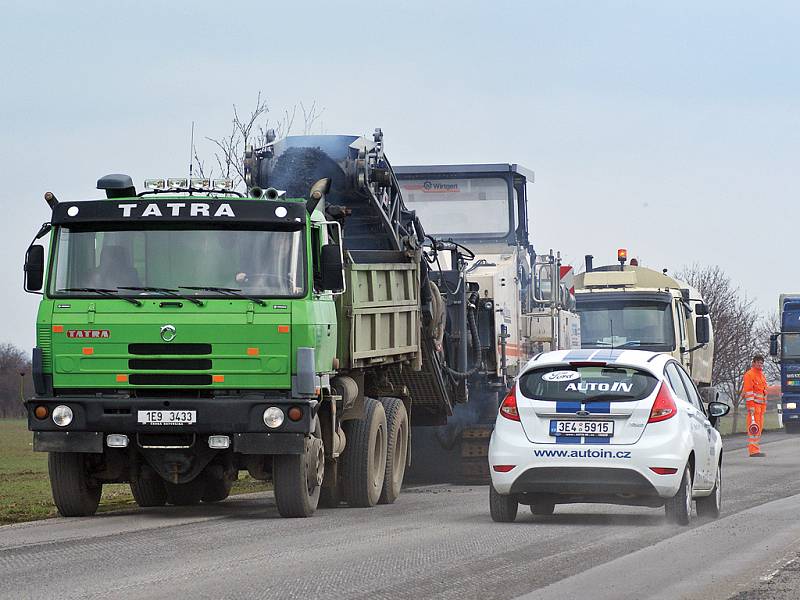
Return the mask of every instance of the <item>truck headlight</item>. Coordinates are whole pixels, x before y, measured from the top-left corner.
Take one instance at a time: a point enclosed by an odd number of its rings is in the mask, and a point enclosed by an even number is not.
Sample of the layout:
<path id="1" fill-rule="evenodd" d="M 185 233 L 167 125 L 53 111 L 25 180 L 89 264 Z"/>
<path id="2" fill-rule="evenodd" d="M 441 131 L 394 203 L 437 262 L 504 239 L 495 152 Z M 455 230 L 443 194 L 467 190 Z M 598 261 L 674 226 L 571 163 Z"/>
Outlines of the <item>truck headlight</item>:
<path id="1" fill-rule="evenodd" d="M 64 405 L 59 405 L 52 411 L 52 419 L 55 424 L 60 427 L 66 427 L 73 421 L 73 413 L 72 409 Z"/>
<path id="2" fill-rule="evenodd" d="M 796 409 L 797 406 L 795 402 L 788 402 L 784 404 L 784 408 L 789 410 L 793 410 Z"/>
<path id="3" fill-rule="evenodd" d="M 273 429 L 280 427 L 284 421 L 284 413 L 280 408 L 272 406 L 266 409 L 263 414 L 263 420 L 266 426 Z"/>

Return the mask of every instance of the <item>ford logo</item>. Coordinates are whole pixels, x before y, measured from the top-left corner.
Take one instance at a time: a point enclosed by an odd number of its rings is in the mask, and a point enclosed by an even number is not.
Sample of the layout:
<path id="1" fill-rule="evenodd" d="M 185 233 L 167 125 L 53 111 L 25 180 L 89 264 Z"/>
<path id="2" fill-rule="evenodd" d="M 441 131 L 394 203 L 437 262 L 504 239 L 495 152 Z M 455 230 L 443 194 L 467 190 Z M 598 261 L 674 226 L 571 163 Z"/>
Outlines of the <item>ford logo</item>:
<path id="1" fill-rule="evenodd" d="M 589 416 L 591 413 L 589 411 L 585 410 L 580 410 L 575 413 L 578 416 Z M 163 333 L 162 336 L 163 338 Z"/>
<path id="2" fill-rule="evenodd" d="M 176 336 L 176 328 L 172 325 L 163 325 L 160 330 L 160 335 L 161 339 L 165 342 L 170 342 L 174 340 Z"/>

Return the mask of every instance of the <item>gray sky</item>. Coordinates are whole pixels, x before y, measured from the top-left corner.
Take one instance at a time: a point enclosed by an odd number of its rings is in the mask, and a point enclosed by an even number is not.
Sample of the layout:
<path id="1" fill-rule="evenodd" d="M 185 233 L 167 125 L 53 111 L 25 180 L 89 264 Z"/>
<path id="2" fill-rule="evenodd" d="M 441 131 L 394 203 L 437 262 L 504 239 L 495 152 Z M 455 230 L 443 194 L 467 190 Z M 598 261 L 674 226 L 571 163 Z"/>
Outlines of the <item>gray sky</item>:
<path id="1" fill-rule="evenodd" d="M 676 270 L 690 263 L 720 264 L 765 310 L 774 310 L 779 292 L 800 288 L 790 206 L 796 206 L 800 124 L 800 9 L 795 2 L 493 1 L 366 3 L 360 2 L 25 2 L 0 3 L 0 95 L 2 246 L 1 340 L 32 347 L 37 299 L 21 291 L 23 252 L 48 211 L 41 194 L 50 189 L 61 199 L 96 198 L 95 179 L 108 172 L 128 172 L 140 186 L 145 177 L 182 175 L 187 170 L 190 122 L 196 121 L 196 137 L 221 135 L 228 130 L 233 102 L 247 108 L 261 89 L 275 110 L 313 99 L 325 107 L 321 125 L 327 133 L 368 133 L 381 126 L 392 163 L 518 162 L 534 170 L 532 226 L 537 249 L 559 248 L 577 267 L 588 252 L 600 263 L 612 262 L 617 247 L 626 247 L 646 265 Z"/>

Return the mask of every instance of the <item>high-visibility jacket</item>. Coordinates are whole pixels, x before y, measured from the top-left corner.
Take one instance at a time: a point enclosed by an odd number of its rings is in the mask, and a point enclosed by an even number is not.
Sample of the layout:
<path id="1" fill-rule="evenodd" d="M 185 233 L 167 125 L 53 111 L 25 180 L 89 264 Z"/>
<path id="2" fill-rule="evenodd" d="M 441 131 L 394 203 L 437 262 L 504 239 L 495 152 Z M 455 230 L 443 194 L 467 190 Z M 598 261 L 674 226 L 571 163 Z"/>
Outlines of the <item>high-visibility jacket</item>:
<path id="1" fill-rule="evenodd" d="M 762 370 L 751 368 L 745 373 L 743 382 L 742 395 L 746 403 L 747 410 L 751 410 L 755 409 L 755 405 L 760 405 L 766 408 L 767 392 L 767 382 Z"/>

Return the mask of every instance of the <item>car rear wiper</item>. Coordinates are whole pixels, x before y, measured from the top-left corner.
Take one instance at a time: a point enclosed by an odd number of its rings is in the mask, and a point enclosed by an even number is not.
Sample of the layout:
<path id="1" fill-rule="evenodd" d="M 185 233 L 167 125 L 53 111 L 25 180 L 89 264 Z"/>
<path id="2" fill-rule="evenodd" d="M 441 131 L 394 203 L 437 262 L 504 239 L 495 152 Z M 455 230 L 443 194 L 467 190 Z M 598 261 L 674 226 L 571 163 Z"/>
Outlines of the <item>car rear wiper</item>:
<path id="1" fill-rule="evenodd" d="M 231 296 L 238 297 L 250 300 L 262 306 L 266 306 L 268 304 L 261 299 L 242 293 L 240 289 L 223 287 L 207 286 L 177 286 L 181 289 L 184 289 L 200 291 L 206 291 L 217 292 Z"/>
<path id="2" fill-rule="evenodd" d="M 139 300 L 119 295 L 118 289 L 116 290 L 100 288 L 90 288 L 65 288 L 60 290 L 56 290 L 56 292 L 81 292 L 96 293 L 108 297 L 124 300 L 137 306 L 142 306 L 142 304 Z"/>
<path id="3" fill-rule="evenodd" d="M 187 300 L 198 306 L 203 306 L 203 303 L 198 299 L 179 294 L 175 289 L 156 287 L 145 287 L 123 286 L 118 289 L 132 290 L 134 291 L 157 292 L 164 293 L 170 296 Z"/>

